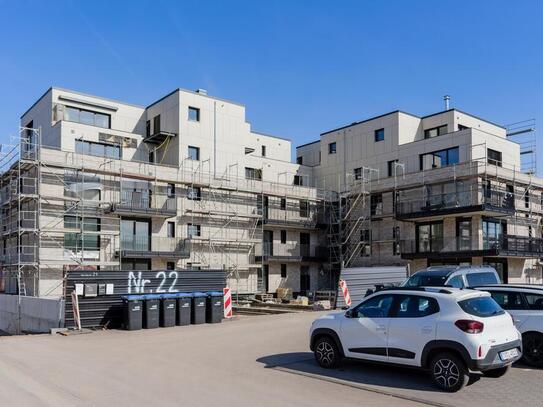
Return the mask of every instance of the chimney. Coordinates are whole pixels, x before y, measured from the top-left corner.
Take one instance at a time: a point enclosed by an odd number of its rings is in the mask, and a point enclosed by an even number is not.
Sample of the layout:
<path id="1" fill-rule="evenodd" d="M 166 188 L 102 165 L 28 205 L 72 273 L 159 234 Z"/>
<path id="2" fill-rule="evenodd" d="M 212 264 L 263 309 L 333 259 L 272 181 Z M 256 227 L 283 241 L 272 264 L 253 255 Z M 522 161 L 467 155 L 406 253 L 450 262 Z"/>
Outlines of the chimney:
<path id="1" fill-rule="evenodd" d="M 200 88 L 196 90 L 196 93 L 198 93 L 202 95 L 207 95 L 207 90 Z"/>
<path id="2" fill-rule="evenodd" d="M 450 95 L 449 97 L 449 95 L 445 95 L 443 98 L 443 99 L 445 103 L 445 110 L 449 110 Z"/>

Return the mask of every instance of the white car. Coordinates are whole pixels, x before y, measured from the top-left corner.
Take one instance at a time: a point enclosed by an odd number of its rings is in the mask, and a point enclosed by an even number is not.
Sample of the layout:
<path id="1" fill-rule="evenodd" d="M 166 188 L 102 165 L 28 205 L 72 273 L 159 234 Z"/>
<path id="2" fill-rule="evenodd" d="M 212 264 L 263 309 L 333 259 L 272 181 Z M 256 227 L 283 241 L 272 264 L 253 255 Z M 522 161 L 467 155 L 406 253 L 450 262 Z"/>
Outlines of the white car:
<path id="1" fill-rule="evenodd" d="M 499 305 L 513 316 L 515 325 L 522 335 L 523 345 L 523 362 L 531 366 L 539 367 L 543 367 L 543 286 L 517 285 L 497 285 L 477 287 L 477 289 L 488 291 L 494 299 Z"/>
<path id="2" fill-rule="evenodd" d="M 451 266 L 434 266 L 418 271 L 412 275 L 400 285 L 403 287 L 439 286 L 447 286 L 460 288 L 496 284 L 501 284 L 500 278 L 495 269 L 489 266 Z"/>
<path id="3" fill-rule="evenodd" d="M 522 353 L 521 335 L 513 324 L 512 317 L 499 306 L 487 292 L 468 289 L 446 288 L 397 288 L 381 290 L 368 296 L 360 303 L 344 312 L 328 314 L 315 320 L 310 328 L 310 346 L 319 365 L 326 368 L 337 367 L 343 357 L 411 366 L 429 370 L 435 385 L 446 391 L 458 391 L 469 381 L 469 371 L 480 371 L 491 377 L 500 377 L 507 372 L 511 364 L 520 358 Z"/>

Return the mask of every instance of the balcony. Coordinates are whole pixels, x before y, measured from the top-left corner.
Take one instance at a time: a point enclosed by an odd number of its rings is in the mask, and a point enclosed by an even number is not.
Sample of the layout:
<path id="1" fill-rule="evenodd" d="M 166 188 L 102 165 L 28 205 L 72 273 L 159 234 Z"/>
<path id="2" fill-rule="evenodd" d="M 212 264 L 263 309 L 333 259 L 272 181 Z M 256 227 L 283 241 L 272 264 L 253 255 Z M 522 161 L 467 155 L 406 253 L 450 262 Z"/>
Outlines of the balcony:
<path id="1" fill-rule="evenodd" d="M 307 261 L 321 261 L 327 258 L 328 252 L 326 248 L 319 246 L 312 246 L 308 244 L 290 243 L 280 244 L 282 243 L 260 243 L 255 246 L 255 260 L 258 261 L 296 262 Z"/>
<path id="2" fill-rule="evenodd" d="M 513 195 L 509 192 L 500 190 L 489 189 L 480 187 L 479 189 L 433 195 L 421 199 L 405 200 L 399 199 L 396 205 L 396 217 L 403 220 L 414 219 L 451 214 L 478 212 L 487 212 L 495 214 L 514 214 L 515 210 Z"/>
<path id="3" fill-rule="evenodd" d="M 182 259 L 190 258 L 190 239 L 175 238 L 152 236 L 132 236 L 127 238 L 121 238 L 121 246 L 118 254 L 122 257 L 141 258 L 160 257 Z"/>
<path id="4" fill-rule="evenodd" d="M 317 227 L 317 213 L 308 211 L 299 211 L 275 209 L 271 209 L 264 208 L 262 219 L 263 225 L 278 226 L 285 228 L 304 229 L 313 229 Z"/>
<path id="5" fill-rule="evenodd" d="M 437 239 L 401 240 L 400 243 L 401 257 L 404 259 L 417 259 L 422 258 L 441 259 L 464 258 L 478 256 L 529 257 L 543 257 L 543 239 L 524 236 L 508 235 L 504 235 L 494 239 L 488 238 L 483 240 L 482 245 L 475 242 L 470 238 L 448 237 Z"/>
<path id="6" fill-rule="evenodd" d="M 150 194 L 137 191 L 122 191 L 120 195 L 120 202 L 114 203 L 111 205 L 110 212 L 125 215 L 131 215 L 135 214 L 167 218 L 172 217 L 177 215 L 177 201 L 175 197 L 170 197 L 166 195 Z"/>
<path id="7" fill-rule="evenodd" d="M 155 133 L 145 137 L 143 140 L 144 142 L 157 145 L 161 145 L 168 137 L 174 137 L 177 135 L 174 133 L 159 130 Z"/>

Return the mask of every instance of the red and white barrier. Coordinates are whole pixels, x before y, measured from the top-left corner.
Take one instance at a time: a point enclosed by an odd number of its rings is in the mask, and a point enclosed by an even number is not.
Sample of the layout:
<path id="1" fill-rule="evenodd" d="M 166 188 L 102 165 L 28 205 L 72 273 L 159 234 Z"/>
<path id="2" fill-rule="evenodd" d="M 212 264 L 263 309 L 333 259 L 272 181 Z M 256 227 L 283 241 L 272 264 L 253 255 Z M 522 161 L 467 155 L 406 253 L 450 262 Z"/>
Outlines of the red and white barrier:
<path id="1" fill-rule="evenodd" d="M 232 308 L 232 300 L 231 291 L 229 287 L 227 287 L 223 289 L 224 299 L 224 318 L 232 318 L 233 313 Z"/>
<path id="2" fill-rule="evenodd" d="M 351 300 L 349 292 L 346 281 L 344 280 L 340 280 L 339 283 L 339 287 L 341 288 L 345 302 L 347 306 L 351 306 Z"/>

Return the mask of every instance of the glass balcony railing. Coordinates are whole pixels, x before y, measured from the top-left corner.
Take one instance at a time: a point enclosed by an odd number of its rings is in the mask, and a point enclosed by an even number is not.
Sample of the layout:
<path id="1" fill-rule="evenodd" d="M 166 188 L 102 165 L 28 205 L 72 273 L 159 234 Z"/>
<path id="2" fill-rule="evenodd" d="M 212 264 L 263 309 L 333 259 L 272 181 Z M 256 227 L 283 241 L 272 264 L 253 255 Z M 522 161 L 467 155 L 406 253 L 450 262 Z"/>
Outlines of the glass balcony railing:
<path id="1" fill-rule="evenodd" d="M 190 253 L 190 242 L 188 239 L 152 236 L 130 236 L 128 237 L 121 237 L 120 247 L 122 252 L 126 255 L 138 255 L 141 257 L 150 257 L 165 254 L 183 258 L 189 257 Z"/>
<path id="2" fill-rule="evenodd" d="M 177 201 L 175 197 L 157 194 L 152 194 L 136 191 L 122 191 L 120 195 L 120 201 L 112 205 L 112 210 L 116 212 L 124 212 L 143 213 L 151 215 L 156 215 L 175 216 L 177 212 Z"/>

